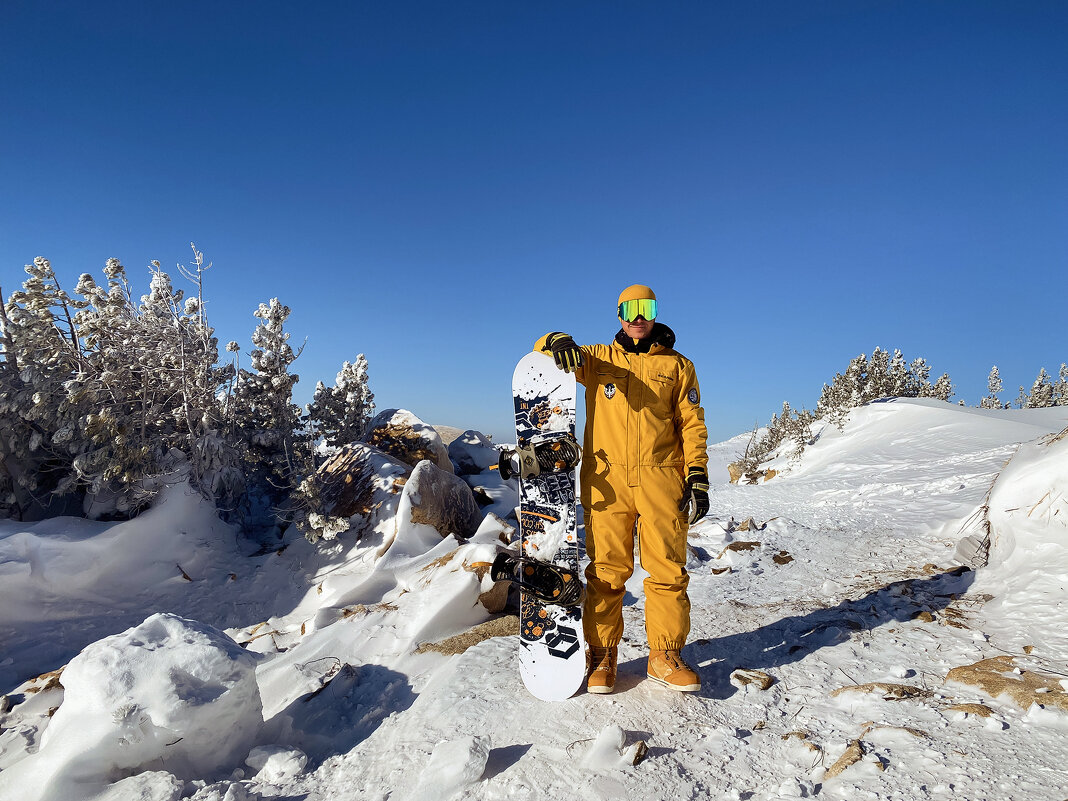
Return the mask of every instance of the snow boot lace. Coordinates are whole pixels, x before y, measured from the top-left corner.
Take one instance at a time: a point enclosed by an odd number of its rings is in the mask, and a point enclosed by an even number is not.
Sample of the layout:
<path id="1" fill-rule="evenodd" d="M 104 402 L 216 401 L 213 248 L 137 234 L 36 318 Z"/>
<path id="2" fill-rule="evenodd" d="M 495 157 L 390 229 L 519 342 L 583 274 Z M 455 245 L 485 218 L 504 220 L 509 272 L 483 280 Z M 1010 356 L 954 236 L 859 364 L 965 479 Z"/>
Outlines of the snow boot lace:
<path id="1" fill-rule="evenodd" d="M 681 657 L 679 650 L 650 650 L 647 666 L 647 674 L 649 678 L 673 690 L 681 692 L 695 692 L 700 690 L 701 686 L 700 677 Z"/>
<path id="2" fill-rule="evenodd" d="M 596 647 L 590 646 L 587 656 L 588 673 L 587 692 L 597 694 L 607 694 L 613 691 L 616 678 L 617 664 L 617 647 Z"/>

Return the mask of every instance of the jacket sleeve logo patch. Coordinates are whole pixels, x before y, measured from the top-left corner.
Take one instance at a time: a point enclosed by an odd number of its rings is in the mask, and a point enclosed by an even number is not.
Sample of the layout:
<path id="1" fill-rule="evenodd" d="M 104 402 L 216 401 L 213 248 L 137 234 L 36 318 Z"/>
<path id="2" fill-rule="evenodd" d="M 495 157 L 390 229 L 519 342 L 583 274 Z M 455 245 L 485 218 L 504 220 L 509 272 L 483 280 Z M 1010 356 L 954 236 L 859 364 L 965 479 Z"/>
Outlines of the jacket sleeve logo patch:
<path id="1" fill-rule="evenodd" d="M 693 405 L 697 405 L 699 401 L 699 394 L 697 388 L 691 388 L 688 393 L 687 397 L 689 402 Z"/>
<path id="2" fill-rule="evenodd" d="M 609 383 L 604 386 L 604 394 L 607 399 L 611 399 L 616 393 L 616 388 L 613 383 Z"/>

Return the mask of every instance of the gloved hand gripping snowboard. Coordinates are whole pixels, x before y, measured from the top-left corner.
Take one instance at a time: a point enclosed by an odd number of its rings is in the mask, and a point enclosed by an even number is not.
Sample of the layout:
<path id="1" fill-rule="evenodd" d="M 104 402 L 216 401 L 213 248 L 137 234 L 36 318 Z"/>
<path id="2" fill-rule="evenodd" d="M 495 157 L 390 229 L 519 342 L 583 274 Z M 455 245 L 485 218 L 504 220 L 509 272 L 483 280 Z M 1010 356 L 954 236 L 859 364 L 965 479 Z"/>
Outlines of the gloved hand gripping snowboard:
<path id="1" fill-rule="evenodd" d="M 708 491 L 709 487 L 707 473 L 700 467 L 691 467 L 685 480 L 686 488 L 679 505 L 679 510 L 688 510 L 688 523 L 692 525 L 708 513 L 710 506 Z"/>
<path id="2" fill-rule="evenodd" d="M 546 342 L 558 367 L 565 372 L 574 372 L 584 362 L 581 350 L 570 335 L 562 332 L 553 332 L 547 336 Z"/>

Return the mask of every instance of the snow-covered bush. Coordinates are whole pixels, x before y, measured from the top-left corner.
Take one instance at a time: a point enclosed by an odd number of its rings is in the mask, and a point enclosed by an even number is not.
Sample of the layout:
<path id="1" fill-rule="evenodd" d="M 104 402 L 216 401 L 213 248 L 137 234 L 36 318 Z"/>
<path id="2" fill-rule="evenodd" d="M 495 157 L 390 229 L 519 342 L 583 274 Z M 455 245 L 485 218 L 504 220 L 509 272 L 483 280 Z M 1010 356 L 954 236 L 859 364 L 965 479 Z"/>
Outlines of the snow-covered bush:
<path id="1" fill-rule="evenodd" d="M 72 295 L 63 290 L 48 260 L 40 257 L 25 268 L 29 277 L 0 310 L 0 515 L 32 519 L 81 510 L 92 516 L 136 514 L 174 474 L 185 474 L 233 520 L 250 529 L 284 522 L 292 505 L 290 493 L 312 468 L 308 427 L 319 427 L 336 439 L 364 426 L 374 407 L 367 381 L 367 361 L 362 355 L 340 372 L 328 412 L 303 417 L 291 394 L 299 377 L 289 369 L 299 354 L 290 347 L 284 325 L 291 311 L 276 299 L 259 306 L 249 369 L 238 369 L 238 362 L 220 364 L 218 341 L 205 315 L 204 274 L 211 266 L 195 248 L 193 266 L 177 268 L 195 286 L 192 294 L 173 287 L 170 276 L 153 261 L 148 293 L 136 300 L 123 265 L 115 258 L 104 264 L 105 286 L 83 273 Z M 241 348 L 231 342 L 225 350 L 236 354 Z"/>

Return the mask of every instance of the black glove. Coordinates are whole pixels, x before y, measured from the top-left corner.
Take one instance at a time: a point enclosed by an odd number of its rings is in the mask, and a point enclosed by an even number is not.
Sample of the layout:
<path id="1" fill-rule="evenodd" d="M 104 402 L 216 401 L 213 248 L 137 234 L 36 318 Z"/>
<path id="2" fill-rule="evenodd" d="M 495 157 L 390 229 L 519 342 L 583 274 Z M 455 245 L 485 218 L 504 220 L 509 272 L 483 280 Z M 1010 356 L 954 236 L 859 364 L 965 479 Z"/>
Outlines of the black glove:
<path id="1" fill-rule="evenodd" d="M 705 516 L 709 510 L 708 480 L 706 471 L 699 467 L 691 467 L 685 480 L 686 488 L 679 506 L 680 511 L 689 508 L 688 524 L 692 525 Z"/>
<path id="2" fill-rule="evenodd" d="M 574 372 L 584 362 L 581 350 L 574 341 L 570 335 L 562 332 L 553 332 L 546 337 L 546 345 L 550 348 L 555 361 L 558 367 L 565 372 Z"/>

